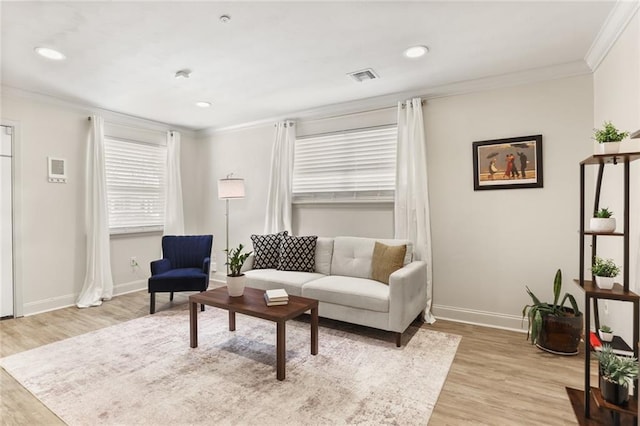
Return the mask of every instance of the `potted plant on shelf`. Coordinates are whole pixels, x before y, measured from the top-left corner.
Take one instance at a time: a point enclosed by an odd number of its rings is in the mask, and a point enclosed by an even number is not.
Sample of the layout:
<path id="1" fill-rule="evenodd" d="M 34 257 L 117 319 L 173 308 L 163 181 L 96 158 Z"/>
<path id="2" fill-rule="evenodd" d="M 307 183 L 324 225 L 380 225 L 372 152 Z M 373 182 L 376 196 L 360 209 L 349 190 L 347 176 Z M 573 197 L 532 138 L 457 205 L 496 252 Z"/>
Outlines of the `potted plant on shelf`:
<path id="1" fill-rule="evenodd" d="M 582 332 L 583 324 L 583 318 L 575 299 L 570 293 L 566 293 L 559 304 L 560 293 L 562 285 L 562 273 L 558 268 L 553 283 L 553 303 L 541 302 L 527 286 L 526 289 L 534 304 L 524 306 L 522 313 L 523 318 L 528 317 L 528 330 L 527 339 L 531 338 L 531 343 L 548 352 L 564 355 L 574 355 L 578 353 L 578 346 Z M 572 304 L 570 308 L 563 305 L 568 301 Z"/>
<path id="2" fill-rule="evenodd" d="M 595 213 L 594 217 L 590 219 L 590 229 L 592 232 L 603 233 L 610 233 L 615 231 L 616 225 L 616 221 L 614 217 L 612 217 L 613 213 L 606 208 L 601 208 Z"/>
<path id="3" fill-rule="evenodd" d="M 613 331 L 610 327 L 606 325 L 601 325 L 598 331 L 600 338 L 603 342 L 611 342 L 613 339 Z"/>
<path id="4" fill-rule="evenodd" d="M 599 361 L 600 390 L 604 399 L 613 404 L 620 405 L 625 403 L 629 397 L 629 392 L 633 387 L 633 380 L 638 377 L 638 362 L 637 358 L 616 355 L 610 345 L 603 344 L 601 351 L 595 353 L 595 358 Z"/>
<path id="5" fill-rule="evenodd" d="M 227 254 L 227 261 L 225 264 L 229 266 L 229 273 L 227 276 L 227 289 L 230 297 L 238 297 L 243 295 L 245 284 L 245 277 L 241 270 L 246 259 L 250 256 L 252 252 L 242 253 L 244 246 L 240 243 L 237 249 L 224 250 Z"/>
<path id="6" fill-rule="evenodd" d="M 612 259 L 603 259 L 597 256 L 596 256 L 591 269 L 592 273 L 595 277 L 595 281 L 597 286 L 602 289 L 609 289 L 613 288 L 615 277 L 620 273 L 620 268 L 616 265 Z"/>
<path id="7" fill-rule="evenodd" d="M 621 132 L 609 121 L 605 121 L 602 129 L 594 129 L 594 138 L 598 143 L 598 150 L 597 154 L 613 154 L 618 152 L 619 148 L 619 143 L 630 134 L 627 132 Z"/>

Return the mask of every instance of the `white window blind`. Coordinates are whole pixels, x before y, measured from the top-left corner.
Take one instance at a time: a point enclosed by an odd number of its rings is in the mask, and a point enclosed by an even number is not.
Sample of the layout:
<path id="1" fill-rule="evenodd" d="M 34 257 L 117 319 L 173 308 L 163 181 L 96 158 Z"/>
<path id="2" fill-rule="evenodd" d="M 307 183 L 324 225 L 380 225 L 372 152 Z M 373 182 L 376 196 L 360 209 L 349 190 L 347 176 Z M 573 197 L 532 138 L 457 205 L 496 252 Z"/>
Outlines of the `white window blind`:
<path id="1" fill-rule="evenodd" d="M 393 201 L 395 188 L 397 137 L 397 127 L 395 125 L 300 138 L 296 140 L 293 179 L 293 202 L 362 201 Z"/>
<path id="2" fill-rule="evenodd" d="M 164 219 L 164 180 L 166 164 L 166 147 L 162 146 L 110 138 L 105 138 L 105 161 L 107 185 L 109 220 L 109 226 L 111 233 L 123 233 L 162 230 Z"/>

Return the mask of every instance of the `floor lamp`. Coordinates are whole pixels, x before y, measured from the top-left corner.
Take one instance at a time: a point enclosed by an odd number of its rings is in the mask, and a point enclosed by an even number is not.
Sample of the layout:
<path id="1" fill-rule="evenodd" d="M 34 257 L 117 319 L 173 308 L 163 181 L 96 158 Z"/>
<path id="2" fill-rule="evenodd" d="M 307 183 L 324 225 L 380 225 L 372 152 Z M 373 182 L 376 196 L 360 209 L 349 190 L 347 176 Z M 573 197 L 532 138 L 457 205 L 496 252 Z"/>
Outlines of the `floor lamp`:
<path id="1" fill-rule="evenodd" d="M 226 211 L 225 215 L 226 221 L 226 264 L 227 276 L 229 273 L 229 218 L 229 199 L 241 199 L 245 197 L 244 178 L 233 178 L 231 173 L 224 178 L 218 180 L 218 198 L 226 201 Z"/>

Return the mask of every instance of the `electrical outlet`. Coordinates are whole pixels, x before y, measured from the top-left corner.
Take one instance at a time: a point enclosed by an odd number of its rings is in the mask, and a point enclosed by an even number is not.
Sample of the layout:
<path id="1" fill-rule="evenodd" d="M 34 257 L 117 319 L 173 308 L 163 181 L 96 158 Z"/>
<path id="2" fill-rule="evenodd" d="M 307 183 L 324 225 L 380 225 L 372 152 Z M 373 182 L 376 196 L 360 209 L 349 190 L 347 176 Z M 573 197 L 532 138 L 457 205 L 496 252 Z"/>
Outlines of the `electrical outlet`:
<path id="1" fill-rule="evenodd" d="M 130 258 L 130 266 L 133 267 L 138 267 L 139 265 L 135 256 L 134 256 Z"/>

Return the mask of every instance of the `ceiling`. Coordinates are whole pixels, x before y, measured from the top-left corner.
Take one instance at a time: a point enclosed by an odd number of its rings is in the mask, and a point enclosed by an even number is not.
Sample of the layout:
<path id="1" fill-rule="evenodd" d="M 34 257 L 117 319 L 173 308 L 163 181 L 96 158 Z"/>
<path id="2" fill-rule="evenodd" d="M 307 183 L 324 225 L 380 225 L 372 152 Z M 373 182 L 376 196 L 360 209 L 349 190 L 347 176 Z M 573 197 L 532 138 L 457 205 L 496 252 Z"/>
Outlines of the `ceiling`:
<path id="1" fill-rule="evenodd" d="M 196 130 L 217 128 L 281 117 L 326 106 L 397 94 L 423 95 L 430 89 L 468 81 L 569 65 L 590 72 L 584 59 L 616 2 L 606 1 L 550 1 L 450 2 L 416 1 L 373 2 L 369 1 L 315 2 L 2 2 L 1 6 L 1 85 Z M 50 61 L 33 53 L 36 46 L 52 47 L 66 54 L 66 61 Z M 380 79 L 356 83 L 346 73 L 372 67 Z M 402 52 L 411 45 L 427 45 L 431 51 L 420 59 L 407 59 Z M 179 80 L 173 77 L 177 70 L 192 69 L 191 78 Z M 212 108 L 197 108 L 195 101 L 212 101 Z M 232 18 L 225 24 L 218 18 L 225 13 Z"/>

